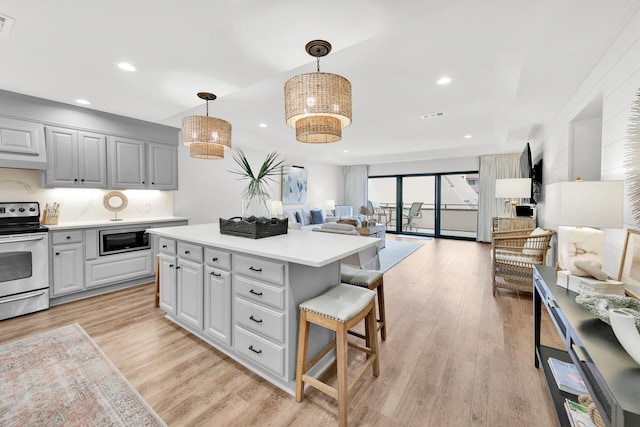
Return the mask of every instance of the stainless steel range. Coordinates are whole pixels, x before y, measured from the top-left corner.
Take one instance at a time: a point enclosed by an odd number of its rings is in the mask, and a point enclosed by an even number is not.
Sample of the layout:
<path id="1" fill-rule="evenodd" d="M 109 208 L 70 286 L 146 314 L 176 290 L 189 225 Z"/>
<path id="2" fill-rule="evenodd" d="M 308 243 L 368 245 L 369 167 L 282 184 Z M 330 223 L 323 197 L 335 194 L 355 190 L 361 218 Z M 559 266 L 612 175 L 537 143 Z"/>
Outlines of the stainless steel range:
<path id="1" fill-rule="evenodd" d="M 18 316 L 49 308 L 48 229 L 40 225 L 40 211 L 38 202 L 26 202 L 6 203 L 0 202 L 0 320 Z"/>

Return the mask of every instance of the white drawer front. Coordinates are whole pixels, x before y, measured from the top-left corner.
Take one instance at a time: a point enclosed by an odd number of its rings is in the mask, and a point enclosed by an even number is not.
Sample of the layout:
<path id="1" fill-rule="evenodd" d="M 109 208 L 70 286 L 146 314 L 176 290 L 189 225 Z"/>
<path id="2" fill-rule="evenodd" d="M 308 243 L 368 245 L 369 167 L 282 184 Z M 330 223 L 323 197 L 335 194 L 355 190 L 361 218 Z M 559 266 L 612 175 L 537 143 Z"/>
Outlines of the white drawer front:
<path id="1" fill-rule="evenodd" d="M 52 244 L 73 243 L 78 243 L 83 241 L 83 230 L 76 230 L 74 231 L 64 231 L 56 232 L 52 233 Z"/>
<path id="2" fill-rule="evenodd" d="M 177 242 L 177 254 L 180 258 L 190 260 L 194 262 L 201 263 L 203 262 L 203 248 L 200 246 L 182 242 Z"/>
<path id="3" fill-rule="evenodd" d="M 237 255 L 235 258 L 235 267 L 236 273 L 251 277 L 257 278 L 279 284 L 284 284 L 284 264 L 241 255 Z"/>
<path id="4" fill-rule="evenodd" d="M 205 248 L 204 253 L 205 261 L 206 265 L 216 268 L 227 270 L 231 270 L 231 253 L 220 250 L 211 248 Z"/>
<path id="5" fill-rule="evenodd" d="M 235 330 L 235 347 L 237 352 L 256 363 L 266 368 L 280 376 L 284 376 L 284 355 L 285 357 L 284 347 L 272 343 L 236 325 Z"/>
<path id="6" fill-rule="evenodd" d="M 240 324 L 256 332 L 280 342 L 284 342 L 284 314 L 269 309 L 236 297 L 235 302 L 235 321 Z"/>
<path id="7" fill-rule="evenodd" d="M 235 294 L 259 303 L 268 305 L 277 309 L 284 310 L 285 298 L 285 289 L 281 287 L 277 287 L 271 286 L 251 280 L 247 278 L 237 277 L 235 284 Z"/>
<path id="8" fill-rule="evenodd" d="M 159 252 L 171 255 L 175 255 L 176 253 L 176 241 L 174 240 L 164 238 L 160 237 L 159 240 Z"/>

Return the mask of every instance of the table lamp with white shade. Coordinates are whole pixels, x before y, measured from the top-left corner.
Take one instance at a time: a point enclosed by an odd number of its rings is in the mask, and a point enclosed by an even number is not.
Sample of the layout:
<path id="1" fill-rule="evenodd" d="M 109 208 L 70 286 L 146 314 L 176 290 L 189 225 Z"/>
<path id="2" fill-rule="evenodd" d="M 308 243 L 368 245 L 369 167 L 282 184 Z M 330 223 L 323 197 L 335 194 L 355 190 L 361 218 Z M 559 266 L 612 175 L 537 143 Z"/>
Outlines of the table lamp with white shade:
<path id="1" fill-rule="evenodd" d="M 531 178 L 509 178 L 507 179 L 496 179 L 495 194 L 496 198 L 504 198 L 506 204 L 510 204 L 510 219 L 512 223 L 512 229 L 517 229 L 517 217 L 515 212 L 518 199 L 527 198 L 531 198 L 531 194 L 532 182 Z"/>
<path id="2" fill-rule="evenodd" d="M 335 200 L 325 200 L 325 206 L 327 213 L 327 215 L 334 215 L 335 205 Z"/>
<path id="3" fill-rule="evenodd" d="M 271 203 L 271 208 L 272 216 L 279 219 L 283 219 L 285 216 L 283 213 L 283 205 L 282 201 L 276 200 L 272 200 Z"/>
<path id="4" fill-rule="evenodd" d="M 621 228 L 623 224 L 623 181 L 574 181 L 572 182 L 557 182 L 546 186 L 545 205 L 546 212 L 545 217 L 549 222 L 558 225 L 558 263 L 562 269 L 570 269 L 576 260 L 587 261 L 594 261 L 603 264 L 604 254 L 604 232 L 593 228 Z"/>

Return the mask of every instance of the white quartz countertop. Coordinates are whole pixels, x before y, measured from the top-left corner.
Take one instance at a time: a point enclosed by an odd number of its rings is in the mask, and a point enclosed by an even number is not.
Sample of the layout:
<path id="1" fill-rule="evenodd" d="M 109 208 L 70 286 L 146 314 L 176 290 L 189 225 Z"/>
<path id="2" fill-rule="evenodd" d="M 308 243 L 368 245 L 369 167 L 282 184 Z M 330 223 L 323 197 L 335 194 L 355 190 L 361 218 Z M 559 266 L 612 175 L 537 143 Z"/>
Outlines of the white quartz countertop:
<path id="1" fill-rule="evenodd" d="M 315 267 L 320 267 L 324 266 L 379 243 L 380 239 L 367 237 L 296 230 L 288 230 L 288 234 L 258 239 L 254 239 L 220 234 L 219 224 L 204 224 L 148 229 L 146 232 L 160 236 L 197 244 L 235 251 L 258 256 Z"/>
<path id="2" fill-rule="evenodd" d="M 175 222 L 178 221 L 188 221 L 188 217 L 165 216 L 167 217 L 152 217 L 129 219 L 124 219 L 116 221 L 108 220 L 85 221 L 81 222 L 68 222 L 66 223 L 60 222 L 56 225 L 44 225 L 53 231 L 83 228 L 108 227 L 118 227 L 138 224 Z"/>

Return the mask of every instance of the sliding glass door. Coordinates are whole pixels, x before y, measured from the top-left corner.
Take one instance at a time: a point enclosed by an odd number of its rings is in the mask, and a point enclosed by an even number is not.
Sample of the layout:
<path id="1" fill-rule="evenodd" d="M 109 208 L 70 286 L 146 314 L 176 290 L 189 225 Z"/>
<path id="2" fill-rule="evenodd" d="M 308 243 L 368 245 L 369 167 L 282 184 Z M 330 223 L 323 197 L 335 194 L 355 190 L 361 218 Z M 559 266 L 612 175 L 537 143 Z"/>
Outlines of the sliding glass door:
<path id="1" fill-rule="evenodd" d="M 373 217 L 378 223 L 385 224 L 388 232 L 415 235 L 475 239 L 477 234 L 478 180 L 477 172 L 470 173 L 451 173 L 397 176 L 369 177 L 368 184 L 370 207 L 373 211 Z"/>

